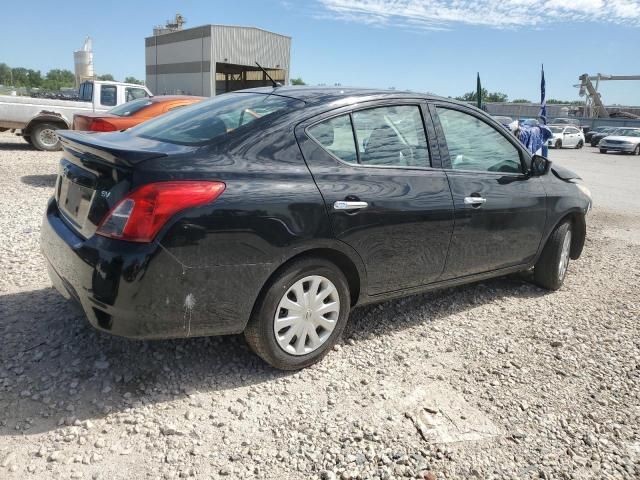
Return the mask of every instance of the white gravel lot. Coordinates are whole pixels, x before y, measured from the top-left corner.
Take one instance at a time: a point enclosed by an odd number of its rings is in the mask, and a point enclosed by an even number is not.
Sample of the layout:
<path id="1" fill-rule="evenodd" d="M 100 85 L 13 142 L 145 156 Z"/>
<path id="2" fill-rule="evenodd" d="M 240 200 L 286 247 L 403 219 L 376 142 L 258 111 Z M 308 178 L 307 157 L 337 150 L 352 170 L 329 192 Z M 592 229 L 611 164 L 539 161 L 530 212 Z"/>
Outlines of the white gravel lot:
<path id="1" fill-rule="evenodd" d="M 629 479 L 640 478 L 640 214 L 626 202 L 618 209 L 615 201 L 618 169 L 624 172 L 622 182 L 640 186 L 640 158 L 603 156 L 589 148 L 579 151 L 552 151 L 552 159 L 580 172 L 582 167 L 597 180 L 594 192 L 596 206 L 589 218 L 588 240 L 581 260 L 571 263 L 565 287 L 551 294 L 516 278 L 499 279 L 355 310 L 341 345 L 318 365 L 295 374 L 274 371 L 249 352 L 241 337 L 145 342 L 116 338 L 97 332 L 51 288 L 37 242 L 45 204 L 51 193 L 60 154 L 34 151 L 21 139 L 0 133 L 0 479 L 94 479 L 199 478 L 325 479 L 468 478 L 488 479 L 567 478 Z M 609 199 L 601 208 L 598 196 Z"/>

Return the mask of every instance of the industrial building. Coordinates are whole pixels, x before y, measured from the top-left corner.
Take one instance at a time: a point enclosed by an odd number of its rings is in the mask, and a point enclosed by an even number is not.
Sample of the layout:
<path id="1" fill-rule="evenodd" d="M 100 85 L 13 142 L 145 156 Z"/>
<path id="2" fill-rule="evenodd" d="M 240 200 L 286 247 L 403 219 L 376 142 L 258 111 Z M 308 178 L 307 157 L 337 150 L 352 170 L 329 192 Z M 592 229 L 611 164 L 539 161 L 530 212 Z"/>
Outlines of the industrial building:
<path id="1" fill-rule="evenodd" d="M 182 30 L 183 18 L 176 15 L 176 22 L 165 27 L 155 27 L 153 36 L 145 38 L 146 78 L 146 85 L 155 94 L 183 94 L 211 96 L 240 89 L 271 85 L 263 71 L 257 66 L 256 62 L 266 69 L 274 80 L 286 85 L 289 80 L 291 37 L 252 27 L 217 25 L 206 25 Z"/>

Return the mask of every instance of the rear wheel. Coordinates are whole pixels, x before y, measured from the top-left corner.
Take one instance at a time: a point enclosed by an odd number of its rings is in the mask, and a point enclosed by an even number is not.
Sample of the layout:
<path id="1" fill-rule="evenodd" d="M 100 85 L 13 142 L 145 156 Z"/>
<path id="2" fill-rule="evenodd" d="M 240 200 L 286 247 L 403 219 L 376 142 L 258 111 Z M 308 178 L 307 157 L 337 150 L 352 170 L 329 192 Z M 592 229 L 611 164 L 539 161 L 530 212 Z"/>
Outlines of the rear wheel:
<path id="1" fill-rule="evenodd" d="M 270 282 L 258 301 L 244 333 L 248 344 L 254 352 L 275 368 L 290 370 L 301 369 L 320 361 L 338 340 L 346 324 L 350 308 L 350 299 L 348 283 L 340 269 L 330 262 L 319 258 L 310 258 L 296 261 L 289 265 Z"/>
<path id="2" fill-rule="evenodd" d="M 553 232 L 549 238 L 534 268 L 534 282 L 541 287 L 551 290 L 556 290 L 560 288 L 564 282 L 570 259 L 570 253 L 572 236 L 571 223 L 567 221 L 559 225 Z"/>
<path id="3" fill-rule="evenodd" d="M 600 150 L 599 150 L 601 154 L 603 154 L 607 153 L 607 150 L 605 149 L 600 148 Z"/>
<path id="4" fill-rule="evenodd" d="M 559 149 L 562 148 L 562 142 L 561 140 L 557 140 L 555 144 L 555 148 Z"/>
<path id="5" fill-rule="evenodd" d="M 55 151 L 61 149 L 60 141 L 55 132 L 60 128 L 58 125 L 50 123 L 40 123 L 31 129 L 30 136 L 30 142 L 36 149 L 44 151 Z"/>

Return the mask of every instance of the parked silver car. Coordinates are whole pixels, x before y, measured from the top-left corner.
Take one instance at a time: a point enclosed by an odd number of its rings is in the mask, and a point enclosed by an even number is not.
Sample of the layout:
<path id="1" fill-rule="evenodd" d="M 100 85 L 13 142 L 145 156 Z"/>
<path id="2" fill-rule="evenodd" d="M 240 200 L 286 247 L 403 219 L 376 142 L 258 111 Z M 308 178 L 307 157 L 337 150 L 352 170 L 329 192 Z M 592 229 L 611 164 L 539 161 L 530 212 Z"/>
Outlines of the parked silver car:
<path id="1" fill-rule="evenodd" d="M 616 131 L 615 135 L 605 137 L 599 142 L 598 146 L 600 150 L 600 153 L 606 153 L 612 151 L 630 153 L 637 155 L 640 155 L 640 129 L 636 128 L 624 128 Z"/>

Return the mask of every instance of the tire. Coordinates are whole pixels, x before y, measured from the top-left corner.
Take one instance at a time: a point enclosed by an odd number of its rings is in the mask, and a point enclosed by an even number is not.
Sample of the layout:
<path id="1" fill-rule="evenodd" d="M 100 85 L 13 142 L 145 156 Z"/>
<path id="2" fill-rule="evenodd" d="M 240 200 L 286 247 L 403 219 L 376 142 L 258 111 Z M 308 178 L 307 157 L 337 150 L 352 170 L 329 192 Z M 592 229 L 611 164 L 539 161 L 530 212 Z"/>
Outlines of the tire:
<path id="1" fill-rule="evenodd" d="M 247 343 L 254 352 L 273 367 L 284 370 L 296 370 L 304 368 L 320 361 L 335 344 L 341 336 L 347 321 L 350 309 L 350 294 L 347 280 L 339 268 L 331 262 L 318 258 L 307 258 L 295 261 L 287 266 L 272 279 L 262 292 L 244 332 Z M 298 292 L 302 292 L 302 298 L 306 298 L 304 288 L 322 293 L 331 292 L 316 308 L 326 310 L 331 304 L 334 311 L 322 314 L 320 319 L 312 304 L 305 304 Z M 299 302 L 304 306 L 300 311 L 301 315 L 292 315 L 292 310 L 282 305 L 295 304 Z M 275 326 L 278 319 L 295 318 L 294 323 L 284 321 L 279 327 Z M 297 333 L 303 327 L 304 343 L 299 340 Z M 315 346 L 310 331 L 315 331 L 315 338 L 320 341 Z M 339 305 L 334 305 L 337 298 Z"/>
<path id="2" fill-rule="evenodd" d="M 23 135 L 23 139 L 30 145 L 33 146 L 33 144 L 30 136 L 28 135 Z"/>
<path id="3" fill-rule="evenodd" d="M 563 284 L 567 272 L 570 259 L 570 251 L 572 235 L 571 223 L 567 221 L 557 226 L 549 238 L 534 268 L 534 283 L 548 290 L 558 290 Z"/>
<path id="4" fill-rule="evenodd" d="M 557 149 L 561 149 L 562 147 L 562 142 L 561 140 L 557 140 L 555 144 L 555 148 Z"/>
<path id="5" fill-rule="evenodd" d="M 31 144 L 37 149 L 43 151 L 56 151 L 61 149 L 61 145 L 59 140 L 55 134 L 55 130 L 60 129 L 60 126 L 52 123 L 40 123 L 31 129 L 30 136 Z"/>
<path id="6" fill-rule="evenodd" d="M 636 155 L 640 156 L 640 144 L 638 144 L 635 149 L 633 153 Z"/>
<path id="7" fill-rule="evenodd" d="M 582 149 L 584 145 L 583 141 L 581 139 L 576 146 L 576 149 Z"/>
<path id="8" fill-rule="evenodd" d="M 600 148 L 599 152 L 602 154 L 606 154 L 607 152 L 607 150 L 605 149 Z"/>

